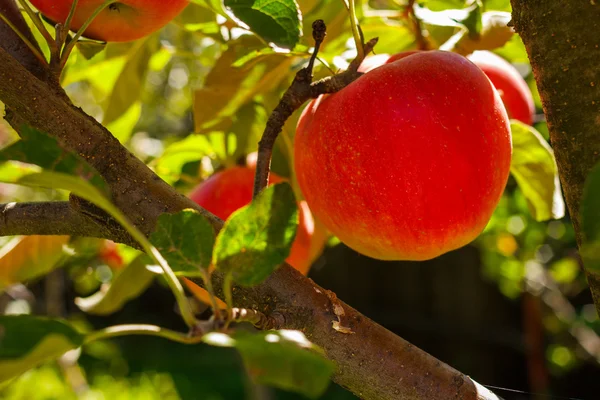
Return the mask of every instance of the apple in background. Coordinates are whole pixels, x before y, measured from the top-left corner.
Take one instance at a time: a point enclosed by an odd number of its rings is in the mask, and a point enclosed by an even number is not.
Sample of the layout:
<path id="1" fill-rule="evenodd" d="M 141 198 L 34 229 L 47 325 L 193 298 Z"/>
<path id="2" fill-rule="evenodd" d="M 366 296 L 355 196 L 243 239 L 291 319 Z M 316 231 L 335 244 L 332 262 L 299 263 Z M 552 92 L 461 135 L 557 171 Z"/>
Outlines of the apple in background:
<path id="1" fill-rule="evenodd" d="M 217 172 L 192 190 L 189 196 L 195 202 L 221 219 L 225 220 L 235 211 L 251 202 L 255 172 L 255 168 L 249 167 L 236 166 Z M 311 238 L 314 232 L 314 220 L 306 202 L 302 201 L 298 203 L 299 217 L 299 224 L 295 240 L 292 246 L 290 254 L 286 261 L 292 266 L 306 275 L 311 265 Z M 270 184 L 282 182 L 285 180 L 272 172 L 270 178 Z"/>
<path id="2" fill-rule="evenodd" d="M 467 58 L 481 68 L 492 82 L 499 93 L 507 110 L 509 117 L 520 121 L 528 125 L 532 125 L 535 111 L 534 101 L 530 90 L 526 82 L 518 71 L 508 62 L 494 53 L 487 51 L 476 51 L 467 57 Z"/>
<path id="3" fill-rule="evenodd" d="M 113 270 L 119 270 L 124 266 L 124 262 L 123 258 L 119 252 L 116 244 L 112 241 L 108 240 L 104 240 L 101 246 L 99 254 L 100 259 L 105 263 Z"/>
<path id="4" fill-rule="evenodd" d="M 89 38 L 109 42 L 123 42 L 132 41 L 148 35 L 160 29 L 177 16 L 188 4 L 189 0 L 119 0 L 109 5 L 97 16 L 85 32 L 85 36 Z M 52 21 L 64 23 L 71 8 L 73 0 L 30 0 L 31 4 L 37 8 L 41 13 Z M 79 0 L 76 11 L 70 27 L 73 30 L 78 30 L 99 6 L 103 4 L 106 0 Z"/>
<path id="5" fill-rule="evenodd" d="M 323 95 L 309 103 L 300 117 L 295 138 L 295 171 L 300 187 L 313 214 L 345 244 L 364 255 L 383 260 L 427 260 L 463 246 L 475 239 L 485 227 L 501 197 L 508 178 L 512 151 L 509 119 L 498 93 L 484 73 L 464 57 L 453 53 L 438 51 L 416 53 L 372 70 L 335 94 Z"/>

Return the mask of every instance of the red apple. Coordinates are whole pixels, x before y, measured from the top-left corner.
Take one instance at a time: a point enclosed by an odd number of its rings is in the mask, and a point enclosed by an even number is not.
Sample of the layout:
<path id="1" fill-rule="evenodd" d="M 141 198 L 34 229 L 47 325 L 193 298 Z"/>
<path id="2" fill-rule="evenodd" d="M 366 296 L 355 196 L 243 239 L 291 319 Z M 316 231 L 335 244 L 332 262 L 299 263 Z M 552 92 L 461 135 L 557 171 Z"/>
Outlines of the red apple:
<path id="1" fill-rule="evenodd" d="M 85 36 L 94 39 L 110 42 L 123 42 L 135 40 L 151 34 L 163 27 L 180 13 L 188 4 L 189 0 L 119 0 L 111 4 L 102 11 L 85 31 Z M 64 23 L 72 5 L 73 0 L 29 0 L 43 15 L 53 21 Z M 74 30 L 79 29 L 96 9 L 103 4 L 106 0 L 79 0 L 70 28 Z"/>
<path id="2" fill-rule="evenodd" d="M 533 117 L 535 110 L 534 101 L 530 90 L 527 84 L 518 71 L 509 63 L 495 54 L 488 51 L 476 51 L 467 57 L 480 68 L 481 68 L 492 82 L 499 93 L 507 110 L 509 117 L 516 119 L 528 125 L 533 124 Z"/>
<path id="3" fill-rule="evenodd" d="M 509 120 L 499 95 L 483 72 L 464 57 L 450 52 L 430 51 L 414 54 L 372 70 L 335 94 L 321 96 L 310 103 L 300 116 L 295 139 L 295 171 L 301 189 L 312 213 L 334 234 L 348 246 L 365 255 L 384 260 L 427 260 L 471 242 L 484 229 L 500 199 L 508 177 L 512 151 Z"/>
<path id="4" fill-rule="evenodd" d="M 358 72 L 366 73 L 382 65 L 387 64 L 408 56 L 414 54 L 421 52 L 421 50 L 409 50 L 391 56 L 388 54 L 380 54 L 366 57 L 358 68 Z"/>
<path id="5" fill-rule="evenodd" d="M 114 270 L 118 270 L 122 268 L 124 264 L 123 258 L 119 252 L 117 246 L 114 242 L 109 240 L 105 240 L 101 246 L 99 256 L 102 261 L 107 264 L 110 268 Z"/>
<path id="6" fill-rule="evenodd" d="M 216 173 L 196 187 L 191 193 L 189 197 L 203 207 L 225 221 L 233 212 L 251 202 L 254 182 L 255 168 L 235 166 Z M 286 261 L 292 266 L 304 274 L 307 274 L 311 264 L 311 240 L 314 230 L 314 219 L 305 201 L 299 202 L 299 224 L 295 240 L 292 246 L 290 254 Z M 282 178 L 271 172 L 270 177 L 270 183 L 284 182 Z"/>

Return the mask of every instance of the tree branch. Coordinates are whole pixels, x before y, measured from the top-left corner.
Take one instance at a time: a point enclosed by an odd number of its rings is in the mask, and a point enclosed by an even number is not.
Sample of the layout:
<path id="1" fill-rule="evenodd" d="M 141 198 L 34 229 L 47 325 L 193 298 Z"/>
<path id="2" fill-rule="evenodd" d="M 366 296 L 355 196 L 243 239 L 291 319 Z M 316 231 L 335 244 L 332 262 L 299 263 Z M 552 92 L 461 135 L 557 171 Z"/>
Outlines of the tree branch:
<path id="1" fill-rule="evenodd" d="M 271 316 L 279 314 L 278 320 L 286 321 L 279 328 L 302 329 L 316 344 L 324 348 L 329 358 L 338 364 L 334 381 L 365 399 L 498 399 L 494 395 L 464 375 L 410 344 L 338 300 L 332 293 L 321 288 L 286 264 L 279 269 L 263 284 L 253 288 L 234 288 L 235 306 L 255 309 Z M 32 75 L 2 48 L 0 49 L 0 99 L 12 110 L 8 120 L 25 122 L 57 138 L 64 147 L 82 156 L 99 171 L 111 188 L 115 204 L 130 217 L 132 221 L 146 233 L 151 232 L 160 214 L 190 208 L 201 211 L 212 223 L 216 230 L 221 229 L 222 221 L 206 211 L 165 183 L 118 142 L 105 128 Z M 339 82 L 332 79 L 314 83 L 319 91 L 335 90 Z M 334 329 L 332 324 L 336 321 L 346 326 L 354 333 L 346 334 Z M 86 224 L 90 236 L 97 232 L 97 227 Z M 215 273 L 213 276 L 220 289 L 223 277 Z M 63 208 L 64 216 L 75 219 L 71 212 Z"/>
<path id="2" fill-rule="evenodd" d="M 17 60 L 30 72 L 35 76 L 42 80 L 48 79 L 47 71 L 31 51 L 19 37 L 5 22 L 0 19 L 0 47 L 4 48 L 9 54 Z M 20 12 L 14 0 L 0 0 L 0 14 L 6 16 L 19 31 L 41 52 L 34 37 L 27 24 Z"/>
<path id="3" fill-rule="evenodd" d="M 116 242 L 128 244 L 133 247 L 139 247 L 128 234 L 125 230 L 114 224 L 106 224 L 100 223 L 75 210 L 69 202 L 56 202 L 13 203 L 0 204 L 0 236 L 25 235 L 64 235 L 103 238 L 110 239 Z"/>
<path id="4" fill-rule="evenodd" d="M 562 186 L 579 246 L 582 241 L 579 210 L 584 184 L 591 168 L 600 161 L 600 60 L 600 41 L 598 35 L 600 27 L 600 2 L 591 1 L 581 2 L 566 2 L 558 0 L 512 0 L 514 27 L 521 37 L 526 47 L 540 94 L 549 128 L 551 142 L 555 154 Z M 600 273 L 587 269 L 586 273 L 597 311 L 600 315 Z"/>

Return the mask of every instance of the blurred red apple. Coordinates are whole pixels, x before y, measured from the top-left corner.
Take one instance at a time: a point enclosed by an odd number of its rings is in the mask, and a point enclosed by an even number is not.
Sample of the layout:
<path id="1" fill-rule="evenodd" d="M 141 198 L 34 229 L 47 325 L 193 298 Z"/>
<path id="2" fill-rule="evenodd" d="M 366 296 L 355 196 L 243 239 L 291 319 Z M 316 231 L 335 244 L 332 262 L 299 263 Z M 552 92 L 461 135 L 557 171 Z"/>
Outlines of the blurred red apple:
<path id="1" fill-rule="evenodd" d="M 476 51 L 467 57 L 480 68 L 481 68 L 492 82 L 499 93 L 507 110 L 509 117 L 520 121 L 528 125 L 532 125 L 535 111 L 534 101 L 530 90 L 526 82 L 518 71 L 508 62 L 495 54 L 488 51 Z"/>

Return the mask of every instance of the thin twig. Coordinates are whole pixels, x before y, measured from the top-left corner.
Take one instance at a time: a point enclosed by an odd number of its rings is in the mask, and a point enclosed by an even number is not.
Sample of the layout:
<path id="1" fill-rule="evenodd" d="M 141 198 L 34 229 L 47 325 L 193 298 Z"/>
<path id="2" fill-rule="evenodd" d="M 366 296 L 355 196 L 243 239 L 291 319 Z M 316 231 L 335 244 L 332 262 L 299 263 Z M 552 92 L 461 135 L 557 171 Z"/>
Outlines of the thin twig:
<path id="1" fill-rule="evenodd" d="M 418 47 L 421 50 L 430 50 L 431 47 L 427 39 L 424 35 L 422 26 L 420 18 L 418 18 L 415 12 L 415 4 L 416 0 L 409 0 L 405 10 L 405 16 L 413 25 L 413 29 Z"/>
<path id="2" fill-rule="evenodd" d="M 103 10 L 114 2 L 113 0 L 105 0 L 89 17 L 84 23 L 78 30 L 72 39 L 64 48 L 61 54 L 60 63 L 60 72 L 64 68 L 69 56 L 76 44 L 79 39 L 85 32 L 89 26 L 94 20 Z"/>
<path id="3" fill-rule="evenodd" d="M 362 45 L 364 56 L 358 55 L 351 63 L 348 70 L 336 75 L 322 79 L 316 82 L 312 82 L 312 68 L 319 48 L 326 35 L 326 27 L 324 21 L 318 20 L 313 23 L 313 37 L 315 41 L 315 49 L 307 67 L 298 71 L 292 83 L 282 97 L 279 103 L 270 115 L 258 147 L 258 152 L 256 172 L 254 184 L 254 198 L 267 186 L 269 176 L 272 153 L 275 141 L 287 120 L 292 114 L 297 109 L 305 102 L 322 94 L 337 92 L 359 77 L 361 73 L 357 72 L 359 66 L 362 62 L 366 54 L 370 53 L 377 42 L 377 37 Z"/>
<path id="4" fill-rule="evenodd" d="M 232 308 L 228 316 L 228 321 L 237 323 L 246 322 L 253 324 L 257 329 L 266 330 L 276 329 L 284 324 L 280 319 L 281 315 L 275 313 L 269 316 L 255 309 L 237 308 Z"/>
<path id="5" fill-rule="evenodd" d="M 20 4 L 31 19 L 34 24 L 46 41 L 52 51 L 55 47 L 55 43 L 49 31 L 47 30 L 38 14 L 36 14 L 25 0 L 18 0 Z"/>

